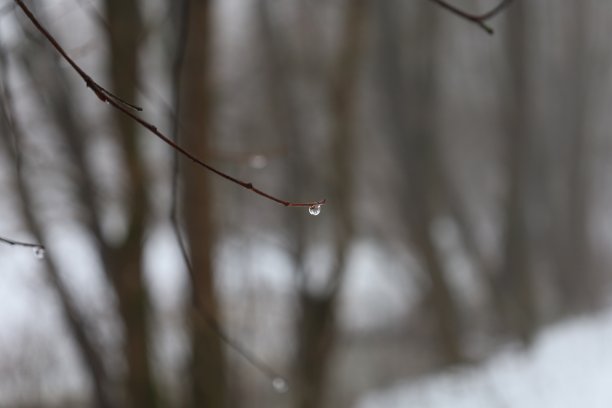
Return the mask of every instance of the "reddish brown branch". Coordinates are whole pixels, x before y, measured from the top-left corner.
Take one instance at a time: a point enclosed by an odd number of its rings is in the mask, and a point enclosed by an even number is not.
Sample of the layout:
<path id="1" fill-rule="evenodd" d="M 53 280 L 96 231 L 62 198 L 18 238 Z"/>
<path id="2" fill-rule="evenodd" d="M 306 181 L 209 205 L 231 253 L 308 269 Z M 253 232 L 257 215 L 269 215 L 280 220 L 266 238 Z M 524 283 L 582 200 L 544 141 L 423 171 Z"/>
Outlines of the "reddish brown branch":
<path id="1" fill-rule="evenodd" d="M 456 15 L 477 25 L 488 33 L 493 35 L 493 29 L 486 24 L 485 22 L 498 14 L 503 10 L 508 7 L 513 0 L 503 0 L 494 8 L 482 14 L 474 14 L 466 12 L 442 0 L 430 0 L 446 10 Z"/>
<path id="2" fill-rule="evenodd" d="M 53 36 L 44 27 L 25 4 L 20 0 L 14 0 L 24 13 L 37 29 L 49 42 L 58 52 L 61 56 L 77 73 L 84 81 L 87 87 L 91 89 L 100 100 L 110 105 L 117 110 L 128 116 L 167 144 L 176 151 L 207 170 L 223 178 L 272 201 L 288 207 L 308 207 L 324 205 L 326 201 L 325 199 L 317 201 L 305 202 L 293 202 L 281 199 L 255 187 L 251 182 L 246 182 L 238 179 L 213 167 L 197 157 L 176 143 L 169 137 L 157 129 L 157 127 L 136 115 L 133 110 L 140 111 L 143 109 L 125 101 L 103 87 L 93 80 L 67 53 Z"/>

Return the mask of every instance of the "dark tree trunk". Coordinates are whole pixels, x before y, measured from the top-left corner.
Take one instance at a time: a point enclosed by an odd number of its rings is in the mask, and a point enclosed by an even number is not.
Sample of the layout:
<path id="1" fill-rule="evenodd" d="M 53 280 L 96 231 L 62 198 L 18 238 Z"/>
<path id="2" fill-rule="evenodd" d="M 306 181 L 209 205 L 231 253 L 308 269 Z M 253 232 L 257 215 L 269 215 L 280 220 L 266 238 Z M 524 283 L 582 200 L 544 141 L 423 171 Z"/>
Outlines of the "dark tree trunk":
<path id="1" fill-rule="evenodd" d="M 121 161 L 125 175 L 125 201 L 124 205 L 127 219 L 127 231 L 125 236 L 112 250 L 110 267 L 111 281 L 116 294 L 123 327 L 124 341 L 124 354 L 127 364 L 127 384 L 126 395 L 128 407 L 154 407 L 158 405 L 155 383 L 150 367 L 148 320 L 148 296 L 143 273 L 143 254 L 144 236 L 149 213 L 149 204 L 147 188 L 147 180 L 142 153 L 139 148 L 136 124 L 127 116 L 117 112 L 112 113 L 116 128 L 116 138 L 121 150 Z M 107 32 L 110 50 L 109 63 L 111 89 L 125 100 L 135 102 L 139 76 L 139 38 L 142 34 L 142 21 L 137 0 L 106 0 L 106 15 L 108 22 Z"/>
<path id="2" fill-rule="evenodd" d="M 328 214 L 334 218 L 334 231 L 335 263 L 326 288 L 319 293 L 311 294 L 307 287 L 303 287 L 300 296 L 300 305 L 301 315 L 297 325 L 298 350 L 295 361 L 299 384 L 297 391 L 297 408 L 313 408 L 323 406 L 325 401 L 329 366 L 337 336 L 336 307 L 339 289 L 343 281 L 349 249 L 353 234 L 352 188 L 353 184 L 354 132 L 352 125 L 354 123 L 359 70 L 360 52 L 362 46 L 366 12 L 364 1 L 354 0 L 347 5 L 344 23 L 345 27 L 341 38 L 340 53 L 333 72 L 330 93 L 332 120 L 332 165 L 330 169 L 330 183 L 333 187 L 330 201 L 334 203 L 332 212 Z"/>
<path id="3" fill-rule="evenodd" d="M 561 308 L 566 313 L 584 312 L 597 307 L 601 300 L 601 292 L 597 290 L 597 283 L 590 264 L 591 248 L 589 229 L 589 211 L 591 203 L 591 194 L 589 168 L 589 138 L 585 120 L 585 116 L 589 110 L 587 105 L 589 101 L 588 48 L 586 17 L 589 7 L 587 3 L 576 3 L 571 7 L 572 20 L 568 27 L 568 53 L 565 60 L 562 81 L 565 85 L 562 89 L 559 103 L 561 123 L 566 134 L 569 151 L 566 160 L 567 187 L 566 193 L 567 213 L 563 220 L 558 223 L 566 228 L 559 234 L 561 241 L 560 249 L 559 282 Z"/>
<path id="4" fill-rule="evenodd" d="M 213 255 L 215 240 L 213 193 L 210 181 L 211 175 L 200 167 L 185 161 L 182 165 L 182 177 L 183 183 L 182 205 L 191 262 L 191 309 L 189 314 L 191 325 L 191 357 L 189 368 L 191 382 L 190 405 L 195 408 L 204 407 L 227 407 L 225 358 L 221 341 L 214 327 L 220 320 L 219 306 L 214 284 L 214 272 Z M 211 131 L 212 105 L 211 52 L 212 3 L 207 0 L 188 0 L 183 21 L 186 36 L 182 67 L 179 80 L 180 103 L 179 120 L 181 126 L 180 141 L 189 152 L 198 157 L 207 159 Z"/>
<path id="5" fill-rule="evenodd" d="M 508 12 L 509 23 L 507 37 L 510 79 L 507 85 L 511 91 L 508 95 L 505 116 L 505 140 L 507 188 L 503 222 L 502 261 L 501 269 L 497 281 L 499 291 L 502 295 L 506 320 L 513 330 L 526 344 L 532 340 L 536 327 L 536 320 L 529 251 L 530 234 L 528 224 L 531 197 L 529 172 L 532 161 L 529 156 L 530 148 L 530 136 L 529 95 L 529 51 L 528 46 L 530 39 L 526 30 L 525 21 L 527 5 L 519 1 Z"/>
<path id="6" fill-rule="evenodd" d="M 438 209 L 440 178 L 440 156 L 436 133 L 436 78 L 433 70 L 436 44 L 436 19 L 432 5 L 411 5 L 409 9 L 416 10 L 418 17 L 407 29 L 407 36 L 400 28 L 398 13 L 407 5 L 391 2 L 381 2 L 377 5 L 380 15 L 380 75 L 385 96 L 386 121 L 392 145 L 405 180 L 402 189 L 403 216 L 406 222 L 408 240 L 423 269 L 430 279 L 430 286 L 427 305 L 431 306 L 436 321 L 438 348 L 441 359 L 449 363 L 460 361 L 462 357 L 460 342 L 460 331 L 455 301 L 445 273 L 440 255 L 431 233 Z M 401 56 L 405 51 L 405 61 Z M 400 37 L 405 41 L 399 42 Z"/>

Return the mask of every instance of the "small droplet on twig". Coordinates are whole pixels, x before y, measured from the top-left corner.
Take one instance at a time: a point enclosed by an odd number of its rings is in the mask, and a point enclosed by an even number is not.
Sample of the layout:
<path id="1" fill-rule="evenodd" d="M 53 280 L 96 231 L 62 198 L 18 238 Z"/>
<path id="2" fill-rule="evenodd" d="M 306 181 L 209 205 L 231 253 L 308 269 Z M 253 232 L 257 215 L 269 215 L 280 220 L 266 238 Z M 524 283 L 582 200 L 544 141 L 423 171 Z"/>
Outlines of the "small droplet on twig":
<path id="1" fill-rule="evenodd" d="M 45 248 L 41 246 L 35 246 L 34 248 L 33 246 L 33 251 L 36 258 L 41 260 L 45 258 L 46 252 Z"/>
<path id="2" fill-rule="evenodd" d="M 316 216 L 320 214 L 321 210 L 321 204 L 316 204 L 309 206 L 308 210 L 310 215 Z"/>

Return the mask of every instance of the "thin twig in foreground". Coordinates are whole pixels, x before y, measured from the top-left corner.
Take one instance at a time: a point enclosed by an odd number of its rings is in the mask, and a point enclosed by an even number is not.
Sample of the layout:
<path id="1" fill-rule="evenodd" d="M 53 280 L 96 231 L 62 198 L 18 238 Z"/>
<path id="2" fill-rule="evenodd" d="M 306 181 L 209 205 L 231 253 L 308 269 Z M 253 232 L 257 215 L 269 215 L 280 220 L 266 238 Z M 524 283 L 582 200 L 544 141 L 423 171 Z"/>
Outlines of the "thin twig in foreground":
<path id="1" fill-rule="evenodd" d="M 307 202 L 292 202 L 278 198 L 257 188 L 250 182 L 246 182 L 238 179 L 217 169 L 206 163 L 176 143 L 170 138 L 157 129 L 157 127 L 134 114 L 133 110 L 141 111 L 142 108 L 127 102 L 107 90 L 92 79 L 67 53 L 58 42 L 43 26 L 25 4 L 20 0 L 14 0 L 37 29 L 59 53 L 62 57 L 77 73 L 85 82 L 86 86 L 92 90 L 101 101 L 107 103 L 127 116 L 152 133 L 175 150 L 195 163 L 225 179 L 270 200 L 288 207 L 308 207 L 324 205 L 326 201 L 325 199 L 317 201 Z"/>
<path id="2" fill-rule="evenodd" d="M 44 250 L 45 249 L 43 245 L 34 243 L 31 243 L 20 241 L 15 240 L 3 237 L 0 237 L 0 242 L 13 246 L 17 246 L 28 247 L 36 249 L 40 249 Z"/>
<path id="3" fill-rule="evenodd" d="M 456 15 L 477 25 L 488 33 L 493 34 L 493 29 L 484 23 L 498 14 L 507 7 L 508 7 L 513 0 L 503 0 L 495 7 L 489 11 L 482 14 L 474 14 L 466 12 L 442 0 L 430 0 L 448 11 Z"/>

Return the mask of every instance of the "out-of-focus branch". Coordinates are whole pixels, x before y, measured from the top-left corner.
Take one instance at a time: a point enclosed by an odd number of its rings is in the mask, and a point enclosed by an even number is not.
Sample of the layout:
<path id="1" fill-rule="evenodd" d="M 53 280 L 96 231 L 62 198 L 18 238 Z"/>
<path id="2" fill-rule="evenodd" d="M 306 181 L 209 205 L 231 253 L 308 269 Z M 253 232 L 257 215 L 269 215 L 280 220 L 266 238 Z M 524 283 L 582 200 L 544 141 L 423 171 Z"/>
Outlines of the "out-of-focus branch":
<path id="1" fill-rule="evenodd" d="M 85 82 L 86 86 L 92 90 L 101 101 L 110 105 L 124 114 L 152 133 L 176 151 L 207 170 L 223 178 L 257 194 L 263 197 L 288 207 L 307 207 L 320 206 L 326 203 L 325 199 L 317 201 L 305 202 L 293 202 L 276 197 L 254 186 L 251 182 L 247 182 L 240 180 L 213 167 L 197 157 L 176 143 L 168 136 L 157 129 L 157 127 L 141 118 L 132 112 L 135 110 L 140 112 L 142 108 L 125 101 L 97 83 L 71 58 L 54 37 L 38 20 L 22 0 L 14 0 L 24 13 L 37 29 L 60 54 L 65 61 L 70 65 Z"/>
<path id="2" fill-rule="evenodd" d="M 175 53 L 172 67 L 173 107 L 168 107 L 168 111 L 172 122 L 172 133 L 174 136 L 174 142 L 179 144 L 180 127 L 177 113 L 180 109 L 180 90 L 179 92 L 181 72 L 184 63 L 187 38 L 189 4 L 188 0 L 182 0 L 173 4 L 177 6 L 176 15 L 178 30 L 178 35 L 174 49 Z M 171 224 L 184 262 L 190 273 L 193 277 L 193 267 L 187 249 L 186 243 L 180 228 L 178 203 L 179 187 L 180 159 L 178 152 L 174 151 L 172 162 L 171 202 L 170 215 Z"/>
<path id="3" fill-rule="evenodd" d="M 47 256 L 44 265 L 50 283 L 57 292 L 69 329 L 76 343 L 94 388 L 95 404 L 96 408 L 111 408 L 115 406 L 108 391 L 109 377 L 100 351 L 88 333 L 86 321 L 63 279 L 53 256 Z M 19 209 L 27 227 L 40 243 L 43 239 L 43 228 L 34 210 L 34 198 L 21 170 L 20 159 L 20 144 L 24 137 L 24 132 L 12 111 L 12 96 L 5 77 L 7 67 L 5 54 L 0 46 L 0 147 L 7 150 L 9 160 L 13 166 L 12 178 L 15 185 L 16 193 L 21 203 Z M 33 247 L 37 256 L 42 257 L 44 253 L 44 245 L 26 243 L 2 238 L 2 242 L 12 245 Z M 7 148 L 11 143 L 15 144 L 14 149 Z"/>
<path id="4" fill-rule="evenodd" d="M 108 22 L 104 16 L 98 11 L 95 5 L 92 1 L 80 0 L 75 0 L 75 3 L 88 15 L 95 21 L 105 30 L 109 30 Z"/>
<path id="5" fill-rule="evenodd" d="M 96 186 L 96 178 L 86 160 L 87 138 L 82 136 L 88 133 L 77 118 L 81 115 L 78 106 L 78 102 L 70 98 L 72 89 L 66 72 L 58 65 L 53 65 L 45 68 L 50 76 L 46 77 L 46 81 L 54 84 L 54 86 L 42 86 L 40 71 L 38 69 L 41 60 L 36 60 L 32 55 L 53 59 L 52 50 L 44 47 L 44 43 L 36 42 L 34 47 L 26 49 L 19 55 L 24 74 L 29 76 L 35 90 L 40 94 L 41 108 L 49 112 L 57 126 L 59 138 L 66 147 L 66 152 L 70 162 L 76 169 L 71 174 L 75 189 L 75 201 L 82 204 L 81 208 L 84 218 L 84 223 L 100 249 L 101 260 L 104 265 L 104 271 L 108 275 L 110 268 L 110 245 L 103 235 L 101 223 L 101 216 L 95 199 L 97 195 Z"/>
<path id="6" fill-rule="evenodd" d="M 487 12 L 480 14 L 475 14 L 467 12 L 442 0 L 430 0 L 446 10 L 458 16 L 475 24 L 484 30 L 489 34 L 493 34 L 494 33 L 493 29 L 486 24 L 486 21 L 494 17 L 510 5 L 513 0 L 503 0 L 496 6 Z"/>

